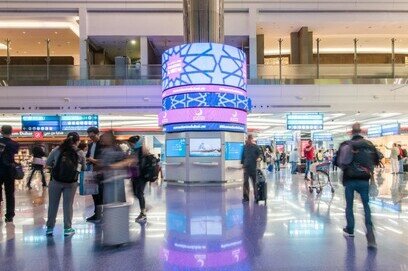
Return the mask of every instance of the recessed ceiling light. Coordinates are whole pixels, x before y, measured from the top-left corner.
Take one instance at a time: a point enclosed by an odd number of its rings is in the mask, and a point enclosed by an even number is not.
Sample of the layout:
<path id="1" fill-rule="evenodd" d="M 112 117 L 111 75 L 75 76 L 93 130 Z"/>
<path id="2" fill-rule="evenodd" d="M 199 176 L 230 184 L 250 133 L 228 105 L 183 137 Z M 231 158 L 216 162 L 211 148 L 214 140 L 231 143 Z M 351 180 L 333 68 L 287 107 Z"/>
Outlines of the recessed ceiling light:
<path id="1" fill-rule="evenodd" d="M 53 33 L 58 34 L 58 32 L 56 31 Z"/>
<path id="2" fill-rule="evenodd" d="M 24 31 L 21 33 L 26 34 L 26 32 Z"/>
<path id="3" fill-rule="evenodd" d="M 67 43 L 66 41 L 66 44 L 70 44 L 72 43 L 68 41 Z"/>
<path id="4" fill-rule="evenodd" d="M 41 44 L 41 42 L 39 41 L 36 43 Z"/>
<path id="5" fill-rule="evenodd" d="M 131 44 L 134 45 L 136 44 L 136 40 L 131 40 Z"/>
<path id="6" fill-rule="evenodd" d="M 25 51 L 22 53 L 26 54 L 28 52 Z"/>

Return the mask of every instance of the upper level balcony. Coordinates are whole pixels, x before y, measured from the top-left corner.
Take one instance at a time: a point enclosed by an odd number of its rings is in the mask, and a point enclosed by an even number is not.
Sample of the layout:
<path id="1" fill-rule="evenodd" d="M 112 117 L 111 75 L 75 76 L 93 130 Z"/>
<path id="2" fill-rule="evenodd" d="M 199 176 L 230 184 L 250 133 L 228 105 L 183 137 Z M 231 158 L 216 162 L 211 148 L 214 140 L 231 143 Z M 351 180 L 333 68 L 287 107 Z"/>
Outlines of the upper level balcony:
<path id="1" fill-rule="evenodd" d="M 86 67 L 81 67 L 77 65 L 2 65 L 0 68 L 0 86 L 52 86 L 81 85 L 159 85 L 161 81 L 161 65 L 150 65 L 146 66 L 136 65 L 121 66 L 109 65 L 93 65 Z M 408 65 L 404 64 L 344 64 L 298 65 L 291 64 L 287 65 L 266 65 L 248 66 L 248 71 L 249 85 L 277 85 L 281 84 L 285 85 L 308 84 L 398 84 L 405 83 L 408 78 Z"/>

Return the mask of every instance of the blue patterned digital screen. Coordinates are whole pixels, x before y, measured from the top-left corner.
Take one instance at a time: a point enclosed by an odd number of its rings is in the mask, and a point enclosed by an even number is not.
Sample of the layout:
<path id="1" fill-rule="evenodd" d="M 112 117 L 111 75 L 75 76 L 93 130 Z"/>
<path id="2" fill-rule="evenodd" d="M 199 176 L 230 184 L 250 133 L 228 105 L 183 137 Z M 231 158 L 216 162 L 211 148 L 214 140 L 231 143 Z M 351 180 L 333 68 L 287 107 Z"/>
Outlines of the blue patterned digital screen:
<path id="1" fill-rule="evenodd" d="M 166 142 L 166 157 L 185 157 L 186 155 L 186 140 L 185 138 L 182 138 L 178 139 L 168 139 Z"/>
<path id="2" fill-rule="evenodd" d="M 231 108 L 238 109 L 246 111 L 248 110 L 248 98 L 244 96 L 230 93 L 209 93 L 211 92 L 203 93 L 197 93 L 180 94 L 167 97 L 162 100 L 162 109 L 165 111 L 174 109 L 204 107 L 212 107 Z"/>
<path id="3" fill-rule="evenodd" d="M 61 126 L 61 131 L 85 131 L 90 127 L 95 126 L 93 127 L 98 127 L 99 124 L 98 119 L 98 115 L 62 115 L 60 116 Z"/>
<path id="4" fill-rule="evenodd" d="M 242 157 L 244 143 L 242 142 L 226 142 L 225 145 L 225 160 L 241 160 L 241 156 Z"/>
<path id="5" fill-rule="evenodd" d="M 55 115 L 33 115 L 35 116 L 27 115 L 23 115 L 22 118 L 22 130 L 25 131 L 60 131 L 60 121 L 59 116 Z"/>
<path id="6" fill-rule="evenodd" d="M 187 219 L 185 215 L 185 214 L 173 212 L 168 212 L 167 215 L 166 219 L 167 223 L 167 229 L 172 232 L 182 233 L 186 233 L 187 231 Z"/>
<path id="7" fill-rule="evenodd" d="M 178 86 L 189 85 L 212 84 L 237 87 L 245 90 L 247 85 L 247 79 L 246 56 L 243 51 L 234 47 L 228 45 L 212 43 L 193 43 L 177 46 L 169 49 L 162 54 L 162 89 L 164 90 Z"/>
<path id="8" fill-rule="evenodd" d="M 391 124 L 383 125 L 381 126 L 382 134 L 382 136 L 395 135 L 401 134 L 400 133 L 400 124 L 398 123 L 393 123 L 395 124 Z"/>
<path id="9" fill-rule="evenodd" d="M 324 117 L 322 113 L 290 113 L 288 114 L 287 115 L 287 130 L 323 130 L 323 117 Z"/>

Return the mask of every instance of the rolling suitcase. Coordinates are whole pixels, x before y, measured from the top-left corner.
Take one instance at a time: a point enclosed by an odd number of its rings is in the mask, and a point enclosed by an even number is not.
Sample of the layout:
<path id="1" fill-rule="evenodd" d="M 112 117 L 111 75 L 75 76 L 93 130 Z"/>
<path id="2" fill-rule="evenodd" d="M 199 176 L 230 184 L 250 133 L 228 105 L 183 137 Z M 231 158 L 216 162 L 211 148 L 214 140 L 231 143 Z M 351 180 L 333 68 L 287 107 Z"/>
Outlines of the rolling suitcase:
<path id="1" fill-rule="evenodd" d="M 260 201 L 264 201 L 266 205 L 267 201 L 267 184 L 265 176 L 261 170 L 257 169 L 256 188 L 256 198 L 255 200 L 257 204 Z"/>

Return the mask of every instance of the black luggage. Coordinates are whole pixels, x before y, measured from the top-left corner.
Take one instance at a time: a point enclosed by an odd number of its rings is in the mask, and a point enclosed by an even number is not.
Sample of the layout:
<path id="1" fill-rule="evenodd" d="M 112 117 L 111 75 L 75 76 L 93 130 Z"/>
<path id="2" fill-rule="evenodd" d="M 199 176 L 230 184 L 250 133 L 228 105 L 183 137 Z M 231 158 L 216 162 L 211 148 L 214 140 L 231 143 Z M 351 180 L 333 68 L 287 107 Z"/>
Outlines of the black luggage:
<path id="1" fill-rule="evenodd" d="M 257 204 L 260 201 L 264 201 L 266 205 L 267 199 L 267 184 L 265 176 L 261 170 L 259 169 L 257 169 L 256 188 L 256 198 L 255 200 Z"/>
<path id="2" fill-rule="evenodd" d="M 403 164 L 403 172 L 408 172 L 408 164 Z"/>
<path id="3" fill-rule="evenodd" d="M 297 166 L 297 171 L 300 173 L 305 173 L 306 165 L 307 164 L 303 164 L 303 163 Z"/>

